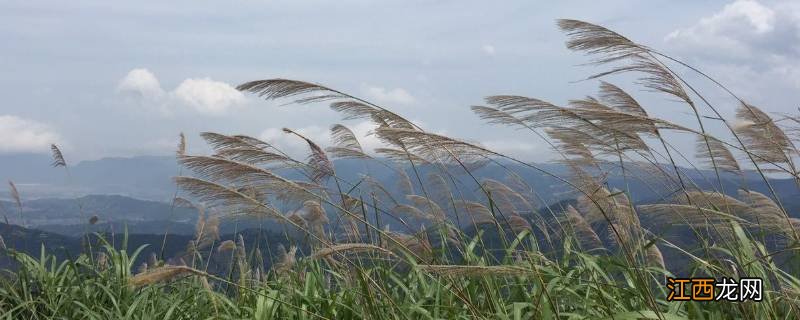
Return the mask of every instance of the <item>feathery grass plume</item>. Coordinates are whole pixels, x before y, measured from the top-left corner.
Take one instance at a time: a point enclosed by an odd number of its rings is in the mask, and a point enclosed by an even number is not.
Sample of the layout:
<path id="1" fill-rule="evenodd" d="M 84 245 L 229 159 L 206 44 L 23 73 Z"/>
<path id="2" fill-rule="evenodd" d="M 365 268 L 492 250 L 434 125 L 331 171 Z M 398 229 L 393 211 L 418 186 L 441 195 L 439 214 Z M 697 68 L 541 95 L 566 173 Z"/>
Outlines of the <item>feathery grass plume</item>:
<path id="1" fill-rule="evenodd" d="M 661 269 L 665 269 L 665 264 L 663 256 L 661 251 L 655 243 L 651 245 L 646 249 L 645 259 L 649 265 L 653 267 L 657 267 Z"/>
<path id="2" fill-rule="evenodd" d="M 543 100 L 521 96 L 509 95 L 497 95 L 484 98 L 486 103 L 493 106 L 499 110 L 503 111 L 521 121 L 531 127 L 538 128 L 577 123 L 580 121 L 578 116 L 572 111 L 567 108 L 560 107 Z"/>
<path id="3" fill-rule="evenodd" d="M 568 161 L 580 166 L 597 166 L 597 161 L 592 151 L 584 142 L 583 137 L 583 133 L 571 128 L 563 127 L 552 127 L 545 130 L 545 132 L 550 138 L 558 142 L 558 151 L 568 157 Z"/>
<path id="4" fill-rule="evenodd" d="M 730 196 L 718 192 L 696 191 L 688 191 L 682 194 L 674 196 L 674 202 L 678 204 L 687 205 L 694 205 L 702 208 L 722 211 L 731 214 L 744 218 L 748 218 L 752 213 L 748 204 Z"/>
<path id="5" fill-rule="evenodd" d="M 254 138 L 247 139 L 240 136 L 229 136 L 212 132 L 203 132 L 199 134 L 206 142 L 210 146 L 216 151 L 227 149 L 260 149 L 262 150 L 272 146 L 264 142 Z"/>
<path id="6" fill-rule="evenodd" d="M 250 92 L 268 100 L 274 99 L 287 98 L 304 95 L 317 94 L 294 100 L 294 102 L 301 104 L 319 102 L 338 99 L 348 98 L 349 96 L 318 84 L 301 81 L 285 79 L 269 79 L 267 80 L 259 80 L 247 82 L 236 87 L 237 90 Z"/>
<path id="7" fill-rule="evenodd" d="M 472 106 L 471 109 L 474 113 L 478 115 L 480 119 L 487 120 L 487 124 L 495 124 L 515 126 L 525 128 L 527 127 L 525 122 L 511 114 L 505 111 L 495 108 L 484 106 Z"/>
<path id="8" fill-rule="evenodd" d="M 128 282 L 132 286 L 136 288 L 159 283 L 171 280 L 181 276 L 192 274 L 203 276 L 205 276 L 205 273 L 195 269 L 185 266 L 166 265 L 161 267 L 150 269 L 143 273 L 140 273 L 130 278 Z"/>
<path id="9" fill-rule="evenodd" d="M 54 167 L 65 167 L 68 165 L 67 164 L 64 157 L 62 153 L 56 144 L 51 144 L 51 150 L 53 161 L 51 164 Z"/>
<path id="10" fill-rule="evenodd" d="M 436 172 L 431 172 L 427 175 L 426 180 L 431 198 L 441 204 L 449 203 L 449 200 L 452 196 L 450 185 L 444 177 L 440 174 Z"/>
<path id="11" fill-rule="evenodd" d="M 393 207 L 391 212 L 400 217 L 406 216 L 417 220 L 418 221 L 437 221 L 434 216 L 416 207 L 409 205 L 399 204 Z"/>
<path id="12" fill-rule="evenodd" d="M 650 218 L 651 223 L 668 225 L 670 224 L 683 225 L 681 224 L 699 227 L 703 227 L 713 225 L 720 226 L 732 220 L 744 225 L 750 225 L 749 221 L 728 213 L 714 209 L 704 208 L 699 208 L 695 205 L 673 204 L 652 204 L 648 205 L 638 205 L 637 208 L 641 214 Z"/>
<path id="13" fill-rule="evenodd" d="M 428 198 L 422 196 L 409 194 L 410 195 L 406 195 L 406 199 L 412 202 L 415 207 L 423 211 L 427 212 L 430 219 L 432 221 L 442 222 L 446 219 L 446 215 L 443 209 L 436 203 L 432 200 Z"/>
<path id="14" fill-rule="evenodd" d="M 405 170 L 401 169 L 396 171 L 397 177 L 396 185 L 399 191 L 404 195 L 410 195 L 415 193 L 413 185 L 410 179 Z"/>
<path id="15" fill-rule="evenodd" d="M 216 250 L 218 253 L 230 251 L 235 249 L 236 245 L 234 241 L 232 240 L 226 240 L 222 242 L 217 246 Z"/>
<path id="16" fill-rule="evenodd" d="M 557 21 L 558 27 L 570 37 L 566 43 L 566 47 L 571 50 L 578 51 L 583 51 L 590 55 L 600 55 L 604 57 L 593 62 L 597 63 L 605 63 L 626 58 L 632 55 L 642 54 L 646 52 L 647 48 L 640 45 L 619 34 L 604 27 L 586 22 L 577 20 L 565 19 L 561 19 Z"/>
<path id="17" fill-rule="evenodd" d="M 377 148 L 373 150 L 378 154 L 400 165 L 405 165 L 410 161 L 417 165 L 427 165 L 432 163 L 428 160 L 421 157 L 421 156 L 410 153 L 410 152 L 397 149 L 389 148 Z"/>
<path id="18" fill-rule="evenodd" d="M 325 236 L 324 227 L 329 221 L 328 217 L 323 208 L 319 202 L 314 200 L 308 200 L 303 203 L 303 208 L 304 212 L 303 217 L 307 224 L 310 232 L 312 232 L 317 238 L 325 240 Z"/>
<path id="19" fill-rule="evenodd" d="M 380 127 L 375 130 L 377 135 L 381 140 L 386 141 L 394 140 L 402 143 L 410 151 L 431 162 L 435 162 L 447 165 L 463 165 L 467 167 L 474 167 L 485 163 L 486 158 L 493 153 L 482 147 L 469 143 L 444 136 L 410 129 Z"/>
<path id="20" fill-rule="evenodd" d="M 373 123 L 379 126 L 391 127 L 396 128 L 414 129 L 417 127 L 408 120 L 390 111 L 362 101 L 352 100 L 345 101 L 338 101 L 330 104 L 330 108 L 335 111 L 345 115 L 344 119 L 347 120 L 367 118 L 372 120 Z"/>
<path id="21" fill-rule="evenodd" d="M 524 218 L 518 215 L 511 215 L 507 217 L 507 221 L 510 228 L 513 233 L 518 234 L 526 230 L 531 232 L 532 230 L 531 224 Z"/>
<path id="22" fill-rule="evenodd" d="M 186 151 L 186 140 L 185 136 L 183 132 L 180 132 L 179 137 L 179 142 L 177 146 L 176 154 L 180 156 L 181 155 L 185 155 Z"/>
<path id="23" fill-rule="evenodd" d="M 432 257 L 433 253 L 432 247 L 424 233 L 418 233 L 413 235 L 397 232 L 389 231 L 388 227 L 381 233 L 381 237 L 386 238 L 382 243 L 389 250 L 396 252 L 405 252 L 407 249 L 414 256 L 418 257 L 426 261 Z"/>
<path id="24" fill-rule="evenodd" d="M 755 216 L 761 219 L 765 219 L 769 217 L 776 218 L 784 218 L 783 210 L 781 208 L 773 199 L 764 194 L 755 191 L 741 189 L 737 191 L 741 198 L 748 203 L 750 208 L 752 208 Z M 743 203 L 746 207 L 748 205 Z"/>
<path id="25" fill-rule="evenodd" d="M 713 168 L 715 165 L 718 169 L 737 174 L 741 174 L 740 167 L 735 157 L 722 141 L 712 137 L 708 137 L 698 136 L 696 144 L 696 156 L 704 164 L 708 167 Z"/>
<path id="26" fill-rule="evenodd" d="M 242 282 L 246 279 L 247 275 L 250 271 L 249 265 L 248 265 L 246 260 L 247 254 L 245 243 L 242 234 L 238 234 L 236 238 L 237 239 L 235 249 L 235 257 L 239 271 L 240 279 Z"/>
<path id="27" fill-rule="evenodd" d="M 564 224 L 571 228 L 582 249 L 588 251 L 598 249 L 605 249 L 600 238 L 590 225 L 584 218 L 584 216 L 577 211 L 573 206 L 568 205 L 563 214 Z"/>
<path id="28" fill-rule="evenodd" d="M 173 198 L 173 202 L 174 206 L 178 207 L 187 208 L 196 208 L 196 206 L 189 200 L 179 196 Z"/>
<path id="29" fill-rule="evenodd" d="M 500 196 L 499 198 L 494 199 L 496 203 L 499 200 L 508 202 L 505 206 L 510 209 L 509 213 L 524 211 L 534 212 L 534 205 L 525 197 L 507 185 L 499 181 L 492 179 L 486 178 L 481 180 L 481 185 L 495 197 Z"/>
<path id="30" fill-rule="evenodd" d="M 103 271 L 107 270 L 109 266 L 108 255 L 104 252 L 99 252 L 97 255 L 96 261 L 97 269 L 102 272 Z"/>
<path id="31" fill-rule="evenodd" d="M 282 79 L 254 80 L 238 86 L 238 90 L 254 93 L 266 99 L 275 99 L 305 96 L 294 100 L 294 103 L 303 104 L 335 100 L 330 105 L 331 109 L 346 115 L 345 119 L 370 118 L 378 125 L 385 124 L 392 127 L 411 129 L 416 127 L 410 121 L 392 112 L 347 94 L 318 84 L 294 80 Z"/>
<path id="32" fill-rule="evenodd" d="M 295 135 L 306 141 L 311 151 L 310 155 L 308 157 L 308 164 L 311 169 L 311 180 L 316 183 L 319 183 L 328 177 L 335 175 L 333 164 L 329 159 L 321 147 L 308 138 L 288 128 L 283 128 L 283 132 Z"/>
<path id="33" fill-rule="evenodd" d="M 190 245 L 191 249 L 198 250 L 207 247 L 219 239 L 219 218 L 215 216 L 207 217 L 205 207 L 201 206 L 196 206 L 198 213 L 198 217 L 195 226 L 195 235 L 194 239 Z"/>
<path id="34" fill-rule="evenodd" d="M 538 99 L 520 96 L 506 95 L 486 97 L 487 103 L 495 106 L 501 110 L 516 116 L 530 128 L 546 128 L 551 127 L 570 128 L 585 137 L 578 141 L 586 142 L 592 140 L 599 146 L 606 146 L 613 153 L 617 153 L 619 149 L 647 150 L 648 146 L 635 132 L 647 129 L 637 129 L 637 131 L 617 130 L 616 125 L 622 124 L 636 128 L 649 128 L 653 126 L 652 121 L 614 111 L 607 107 L 603 106 L 595 100 L 582 100 L 585 105 L 580 108 L 568 108 L 557 106 L 551 103 Z M 589 109 L 586 105 L 593 105 L 595 107 Z M 616 144 L 623 145 L 616 148 Z M 590 139 L 583 140 L 586 136 Z M 573 100 L 573 106 L 577 103 Z M 598 123 L 592 122 L 597 119 Z"/>
<path id="35" fill-rule="evenodd" d="M 271 192 L 275 201 L 281 201 L 285 203 L 302 203 L 309 200 L 316 200 L 320 198 L 328 198 L 325 187 L 315 183 L 296 180 L 283 181 L 278 180 L 255 186 L 262 189 L 262 190 Z"/>
<path id="36" fill-rule="evenodd" d="M 642 85 L 647 88 L 655 91 L 667 94 L 687 103 L 694 109 L 694 102 L 676 77 L 660 63 L 642 55 L 633 55 L 628 58 L 632 61 L 627 64 L 589 77 L 589 79 L 594 79 L 603 77 L 614 74 L 633 72 L 642 73 L 643 75 L 639 77 Z"/>
<path id="37" fill-rule="evenodd" d="M 201 179 L 189 177 L 177 177 L 173 179 L 181 189 L 196 197 L 201 201 L 206 201 L 211 205 L 229 212 L 232 214 L 244 214 L 272 218 L 283 219 L 282 214 L 269 204 L 262 202 L 234 189 L 209 181 Z"/>
<path id="38" fill-rule="evenodd" d="M 137 274 L 142 274 L 147 272 L 148 270 L 148 266 L 147 262 L 142 262 L 137 269 Z"/>
<path id="39" fill-rule="evenodd" d="M 329 221 L 324 209 L 318 201 L 308 200 L 303 203 L 304 213 L 303 217 L 308 223 L 313 225 L 318 224 L 320 225 L 327 224 Z"/>
<path id="40" fill-rule="evenodd" d="M 343 125 L 339 124 L 336 124 L 331 127 L 331 137 L 335 146 L 327 147 L 326 151 L 334 157 L 343 159 L 347 158 L 362 159 L 370 159 L 371 157 L 365 153 L 355 134 L 350 129 Z"/>
<path id="41" fill-rule="evenodd" d="M 308 227 L 308 223 L 306 221 L 300 213 L 296 211 L 292 211 L 287 213 L 284 220 L 292 222 L 292 224 L 299 227 L 299 228 L 304 229 Z"/>
<path id="42" fill-rule="evenodd" d="M 428 265 L 420 264 L 415 267 L 425 272 L 443 276 L 465 277 L 486 276 L 532 276 L 536 274 L 533 270 L 511 266 L 480 266 L 458 265 Z"/>
<path id="43" fill-rule="evenodd" d="M 273 147 L 267 143 L 257 139 L 245 136 L 228 136 L 216 133 L 208 132 L 204 132 L 200 134 L 206 142 L 214 149 L 217 156 L 236 161 L 239 161 L 254 165 L 269 165 L 276 164 L 280 166 L 286 166 L 299 165 L 299 163 L 285 155 L 266 150 Z"/>
<path id="44" fill-rule="evenodd" d="M 755 155 L 755 162 L 762 164 L 770 164 L 791 163 L 790 156 L 786 153 L 793 149 L 793 145 L 791 141 L 782 129 L 774 123 L 771 117 L 756 107 L 748 104 L 743 103 L 737 108 L 736 115 L 739 122 L 733 129 L 739 135 L 751 153 Z"/>
<path id="45" fill-rule="evenodd" d="M 297 246 L 290 246 L 290 249 L 287 251 L 283 245 L 279 244 L 277 249 L 278 253 L 277 256 L 278 262 L 274 263 L 272 268 L 276 273 L 280 274 L 284 274 L 294 267 L 296 263 L 296 258 Z"/>
<path id="46" fill-rule="evenodd" d="M 20 194 L 14 182 L 10 180 L 7 182 L 9 183 L 10 193 L 11 198 L 12 198 L 19 209 L 21 210 L 22 206 L 22 202 L 21 199 Z"/>
<path id="47" fill-rule="evenodd" d="M 362 243 L 342 243 L 344 244 L 339 244 L 328 247 L 322 248 L 316 251 L 309 256 L 310 259 L 315 260 L 326 258 L 332 255 L 337 254 L 349 253 L 372 252 L 376 252 L 390 255 L 394 255 L 391 251 L 374 245 Z"/>
<path id="48" fill-rule="evenodd" d="M 23 207 L 20 195 L 18 190 L 16 186 L 13 181 L 9 180 L 8 182 L 10 190 L 10 195 L 11 197 L 14 201 L 17 207 L 18 212 L 20 221 L 19 223 L 23 225 L 24 225 L 23 219 L 22 215 Z"/>
<path id="49" fill-rule="evenodd" d="M 462 211 L 467 213 L 469 217 L 469 222 L 476 227 L 485 224 L 495 224 L 496 220 L 490 209 L 478 202 L 458 199 L 460 200 L 455 200 L 456 209 L 457 208 Z"/>
<path id="50" fill-rule="evenodd" d="M 249 164 L 219 157 L 199 156 L 186 156 L 178 156 L 178 162 L 185 167 L 194 172 L 196 176 L 208 178 L 218 182 L 236 184 L 241 186 L 248 185 L 255 185 L 259 183 L 266 183 L 284 180 L 273 173 L 269 170 Z"/>
<path id="51" fill-rule="evenodd" d="M 382 198 L 386 198 L 390 200 L 393 204 L 397 204 L 399 202 L 392 196 L 391 192 L 384 187 L 382 183 L 375 178 L 371 176 L 362 174 L 360 177 L 360 181 L 368 188 L 363 188 L 371 193 L 376 195 Z"/>
<path id="52" fill-rule="evenodd" d="M 645 109 L 629 94 L 621 88 L 606 81 L 601 81 L 599 98 L 608 106 L 618 111 L 629 114 L 644 117 L 649 117 L 649 116 Z"/>

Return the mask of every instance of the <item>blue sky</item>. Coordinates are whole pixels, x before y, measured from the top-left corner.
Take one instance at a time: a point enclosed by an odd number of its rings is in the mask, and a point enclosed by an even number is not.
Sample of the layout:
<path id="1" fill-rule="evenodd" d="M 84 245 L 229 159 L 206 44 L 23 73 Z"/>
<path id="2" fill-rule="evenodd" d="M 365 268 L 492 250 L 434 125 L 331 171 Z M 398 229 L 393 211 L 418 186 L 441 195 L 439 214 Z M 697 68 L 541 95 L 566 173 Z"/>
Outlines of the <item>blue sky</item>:
<path id="1" fill-rule="evenodd" d="M 796 112 L 800 89 L 800 5 L 791 1 L 535 1 L 179 1 L 8 1 L 0 2 L 0 154 L 47 153 L 50 142 L 58 143 L 72 161 L 117 156 L 172 154 L 180 131 L 188 134 L 190 151 L 206 152 L 197 134 L 203 131 L 250 135 L 266 139 L 299 154 L 304 148 L 279 133 L 282 126 L 296 129 L 326 145 L 328 127 L 341 119 L 324 105 L 281 107 L 234 91 L 236 84 L 255 79 L 280 77 L 319 82 L 380 103 L 434 131 L 446 133 L 535 161 L 544 161 L 551 155 L 543 143 L 531 136 L 481 123 L 468 109 L 491 94 L 520 94 L 560 103 L 594 93 L 597 82 L 574 82 L 600 70 L 582 65 L 588 58 L 564 49 L 564 37 L 555 26 L 555 18 L 574 18 L 601 24 L 643 43 L 686 60 L 723 81 L 752 103 L 772 112 Z M 691 120 L 686 108 L 660 96 L 641 91 L 641 97 L 653 114 L 677 121 Z M 723 95 L 707 88 L 725 114 L 731 115 L 736 105 Z M 343 122 L 364 136 L 370 130 L 369 123 Z M 629 79 L 618 78 L 616 83 L 638 92 Z M 375 138 L 364 137 L 363 144 L 375 146 Z M 695 78 L 703 89 L 708 85 Z"/>

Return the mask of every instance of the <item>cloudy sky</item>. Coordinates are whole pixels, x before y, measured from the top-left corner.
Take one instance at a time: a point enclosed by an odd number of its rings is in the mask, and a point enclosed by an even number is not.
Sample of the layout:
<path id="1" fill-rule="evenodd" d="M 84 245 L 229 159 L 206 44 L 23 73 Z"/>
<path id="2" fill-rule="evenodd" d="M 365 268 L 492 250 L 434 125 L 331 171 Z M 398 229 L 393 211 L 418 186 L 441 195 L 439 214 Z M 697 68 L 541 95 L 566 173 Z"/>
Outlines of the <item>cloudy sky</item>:
<path id="1" fill-rule="evenodd" d="M 554 22 L 557 18 L 575 18 L 605 25 L 637 41 L 686 60 L 718 78 L 755 105 L 776 113 L 796 110 L 800 96 L 800 5 L 792 1 L 743 0 L 709 1 L 571 1 L 553 2 L 513 1 L 382 1 L 379 7 L 372 1 L 280 1 L 258 0 L 220 1 L 6 1 L 0 5 L 0 154 L 46 153 L 51 142 L 59 143 L 69 159 L 80 160 L 114 156 L 171 154 L 180 132 L 186 132 L 191 150 L 204 152 L 198 133 L 204 131 L 254 135 L 277 143 L 297 153 L 302 148 L 280 133 L 280 127 L 292 127 L 325 144 L 329 126 L 341 120 L 324 106 L 284 106 L 239 93 L 232 87 L 249 80 L 280 77 L 319 82 L 380 103 L 432 130 L 450 134 L 535 161 L 545 160 L 549 153 L 543 143 L 530 136 L 483 124 L 468 109 L 490 94 L 523 94 L 559 103 L 594 93 L 597 83 L 579 80 L 599 70 L 582 65 L 588 58 L 566 50 Z M 661 96 L 640 92 L 652 113 L 678 121 L 691 119 L 687 109 Z M 737 105 L 709 87 L 710 95 L 725 113 L 730 115 Z M 371 129 L 367 123 L 345 122 L 363 135 Z M 618 84 L 630 87 L 630 79 L 620 78 Z M 365 138 L 364 145 L 375 145 L 374 139 Z"/>

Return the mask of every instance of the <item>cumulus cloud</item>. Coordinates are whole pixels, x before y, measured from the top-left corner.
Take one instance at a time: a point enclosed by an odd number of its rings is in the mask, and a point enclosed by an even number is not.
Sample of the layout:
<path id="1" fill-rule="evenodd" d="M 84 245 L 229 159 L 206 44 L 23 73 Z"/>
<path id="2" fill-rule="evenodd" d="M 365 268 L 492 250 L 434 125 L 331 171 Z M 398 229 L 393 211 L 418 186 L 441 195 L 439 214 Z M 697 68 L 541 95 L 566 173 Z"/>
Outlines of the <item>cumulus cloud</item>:
<path id="1" fill-rule="evenodd" d="M 800 6 L 791 2 L 779 2 L 770 7 L 754 0 L 738 0 L 724 6 L 720 11 L 703 18 L 693 25 L 688 27 L 675 30 L 665 37 L 665 41 L 674 49 L 699 54 L 712 55 L 718 59 L 750 59 L 765 56 L 775 57 L 780 56 L 800 56 L 800 47 L 796 46 L 800 38 Z"/>
<path id="2" fill-rule="evenodd" d="M 373 101 L 380 103 L 405 105 L 412 104 L 417 100 L 408 92 L 402 88 L 389 89 L 365 84 L 366 85 L 362 85 L 362 90 L 367 97 Z"/>
<path id="3" fill-rule="evenodd" d="M 726 5 L 716 12 L 702 18 L 693 25 L 672 31 L 664 39 L 671 52 L 676 53 L 700 66 L 745 93 L 766 97 L 770 96 L 769 90 L 776 88 L 800 88 L 800 28 L 800 3 L 793 1 L 761 2 L 754 0 L 737 0 Z"/>
<path id="4" fill-rule="evenodd" d="M 0 115 L 0 137 L 4 137 L 0 141 L 0 152 L 48 152 L 50 144 L 59 142 L 59 136 L 50 126 L 33 120 L 25 119 L 11 115 Z"/>
<path id="5" fill-rule="evenodd" d="M 492 45 L 487 44 L 482 47 L 482 51 L 487 55 L 491 56 L 495 55 L 496 51 L 495 47 Z"/>
<path id="6" fill-rule="evenodd" d="M 244 95 L 227 83 L 212 80 L 208 78 L 203 78 L 199 79 L 185 79 L 172 93 L 179 101 L 188 106 L 201 113 L 214 115 L 223 114 L 228 110 L 234 107 L 242 105 L 245 100 Z"/>
<path id="7" fill-rule="evenodd" d="M 119 92 L 136 94 L 147 99 L 157 99 L 163 96 L 164 92 L 159 81 L 153 73 L 146 69 L 139 68 L 131 70 L 119 83 L 117 88 Z"/>
<path id="8" fill-rule="evenodd" d="M 157 109 L 164 114 L 170 114 L 175 109 L 184 109 L 207 115 L 223 115 L 233 108 L 243 105 L 246 100 L 244 95 L 229 84 L 207 78 L 190 78 L 183 81 L 173 90 L 167 92 L 162 88 L 158 79 L 150 70 L 140 68 L 131 70 L 120 82 L 117 88 L 120 93 L 127 94 L 133 94 L 136 98 L 140 99 L 140 103 Z"/>

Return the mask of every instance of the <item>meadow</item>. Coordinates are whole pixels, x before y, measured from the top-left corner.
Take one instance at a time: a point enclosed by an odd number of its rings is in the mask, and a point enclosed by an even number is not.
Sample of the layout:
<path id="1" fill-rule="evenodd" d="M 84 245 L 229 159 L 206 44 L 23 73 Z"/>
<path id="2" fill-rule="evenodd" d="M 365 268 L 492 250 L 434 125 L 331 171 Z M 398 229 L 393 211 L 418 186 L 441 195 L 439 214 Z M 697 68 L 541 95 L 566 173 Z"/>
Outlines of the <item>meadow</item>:
<path id="1" fill-rule="evenodd" d="M 462 139 L 434 133 L 386 107 L 320 84 L 288 79 L 257 80 L 242 84 L 236 89 L 287 104 L 327 104 L 346 120 L 363 119 L 371 121 L 383 146 L 368 153 L 347 125 L 331 124 L 334 146 L 327 148 L 286 127 L 286 137 L 308 147 L 308 158 L 296 159 L 257 137 L 206 132 L 200 135 L 214 151 L 211 155 L 188 154 L 182 134 L 176 157 L 186 174 L 174 178 L 181 195 L 174 198 L 173 206 L 197 208 L 200 213 L 195 235 L 180 257 L 152 256 L 144 264 L 133 263 L 142 249 L 87 236 L 83 253 L 61 261 L 46 253 L 31 256 L 3 243 L 3 253 L 17 262 L 19 268 L 4 271 L 0 281 L 0 318 L 11 319 L 800 319 L 799 238 L 800 221 L 785 208 L 772 185 L 774 176 L 792 180 L 793 188 L 800 188 L 800 172 L 794 163 L 800 155 L 795 144 L 800 138 L 800 115 L 775 115 L 750 104 L 697 68 L 603 27 L 578 20 L 558 20 L 569 50 L 586 53 L 588 62 L 602 71 L 586 79 L 599 84 L 598 95 L 575 99 L 562 107 L 536 98 L 512 95 L 491 96 L 470 110 L 489 125 L 511 127 L 554 150 L 559 164 L 569 167 L 569 175 L 553 173 L 540 166 Z M 669 301 L 668 278 L 706 277 L 731 279 L 760 278 L 763 284 L 761 301 Z M 248 243 L 243 237 L 221 240 L 219 225 L 245 217 L 283 225 L 282 245 Z M 651 116 L 633 93 L 643 89 L 665 96 L 677 112 L 688 112 L 695 121 L 679 123 Z M 541 197 L 517 169 L 544 174 L 568 187 L 572 201 L 558 206 Z M 738 101 L 735 118 L 725 119 L 707 95 L 686 79 L 687 73 L 713 84 L 714 88 Z M 637 203 L 630 199 L 630 189 L 609 187 L 606 179 L 614 175 L 650 186 L 663 194 L 657 201 Z M 357 180 L 337 176 L 336 158 L 362 161 L 365 169 Z M 681 152 L 664 136 L 670 133 L 692 136 L 696 144 L 694 155 Z M 488 165 L 506 168 L 505 179 L 483 179 L 473 173 Z M 624 88 L 611 83 L 610 77 L 622 74 L 637 78 L 636 87 Z M 769 192 L 756 192 L 738 178 L 751 175 L 761 179 Z M 370 175 L 371 167 L 391 170 L 391 184 Z M 53 145 L 54 165 L 69 169 L 59 148 Z M 704 184 L 686 173 L 702 169 L 709 173 Z M 223 259 L 227 269 L 208 269 L 211 259 Z M 723 128 L 724 135 L 708 133 L 710 126 Z M 724 180 L 738 184 L 736 190 L 725 189 Z"/>

